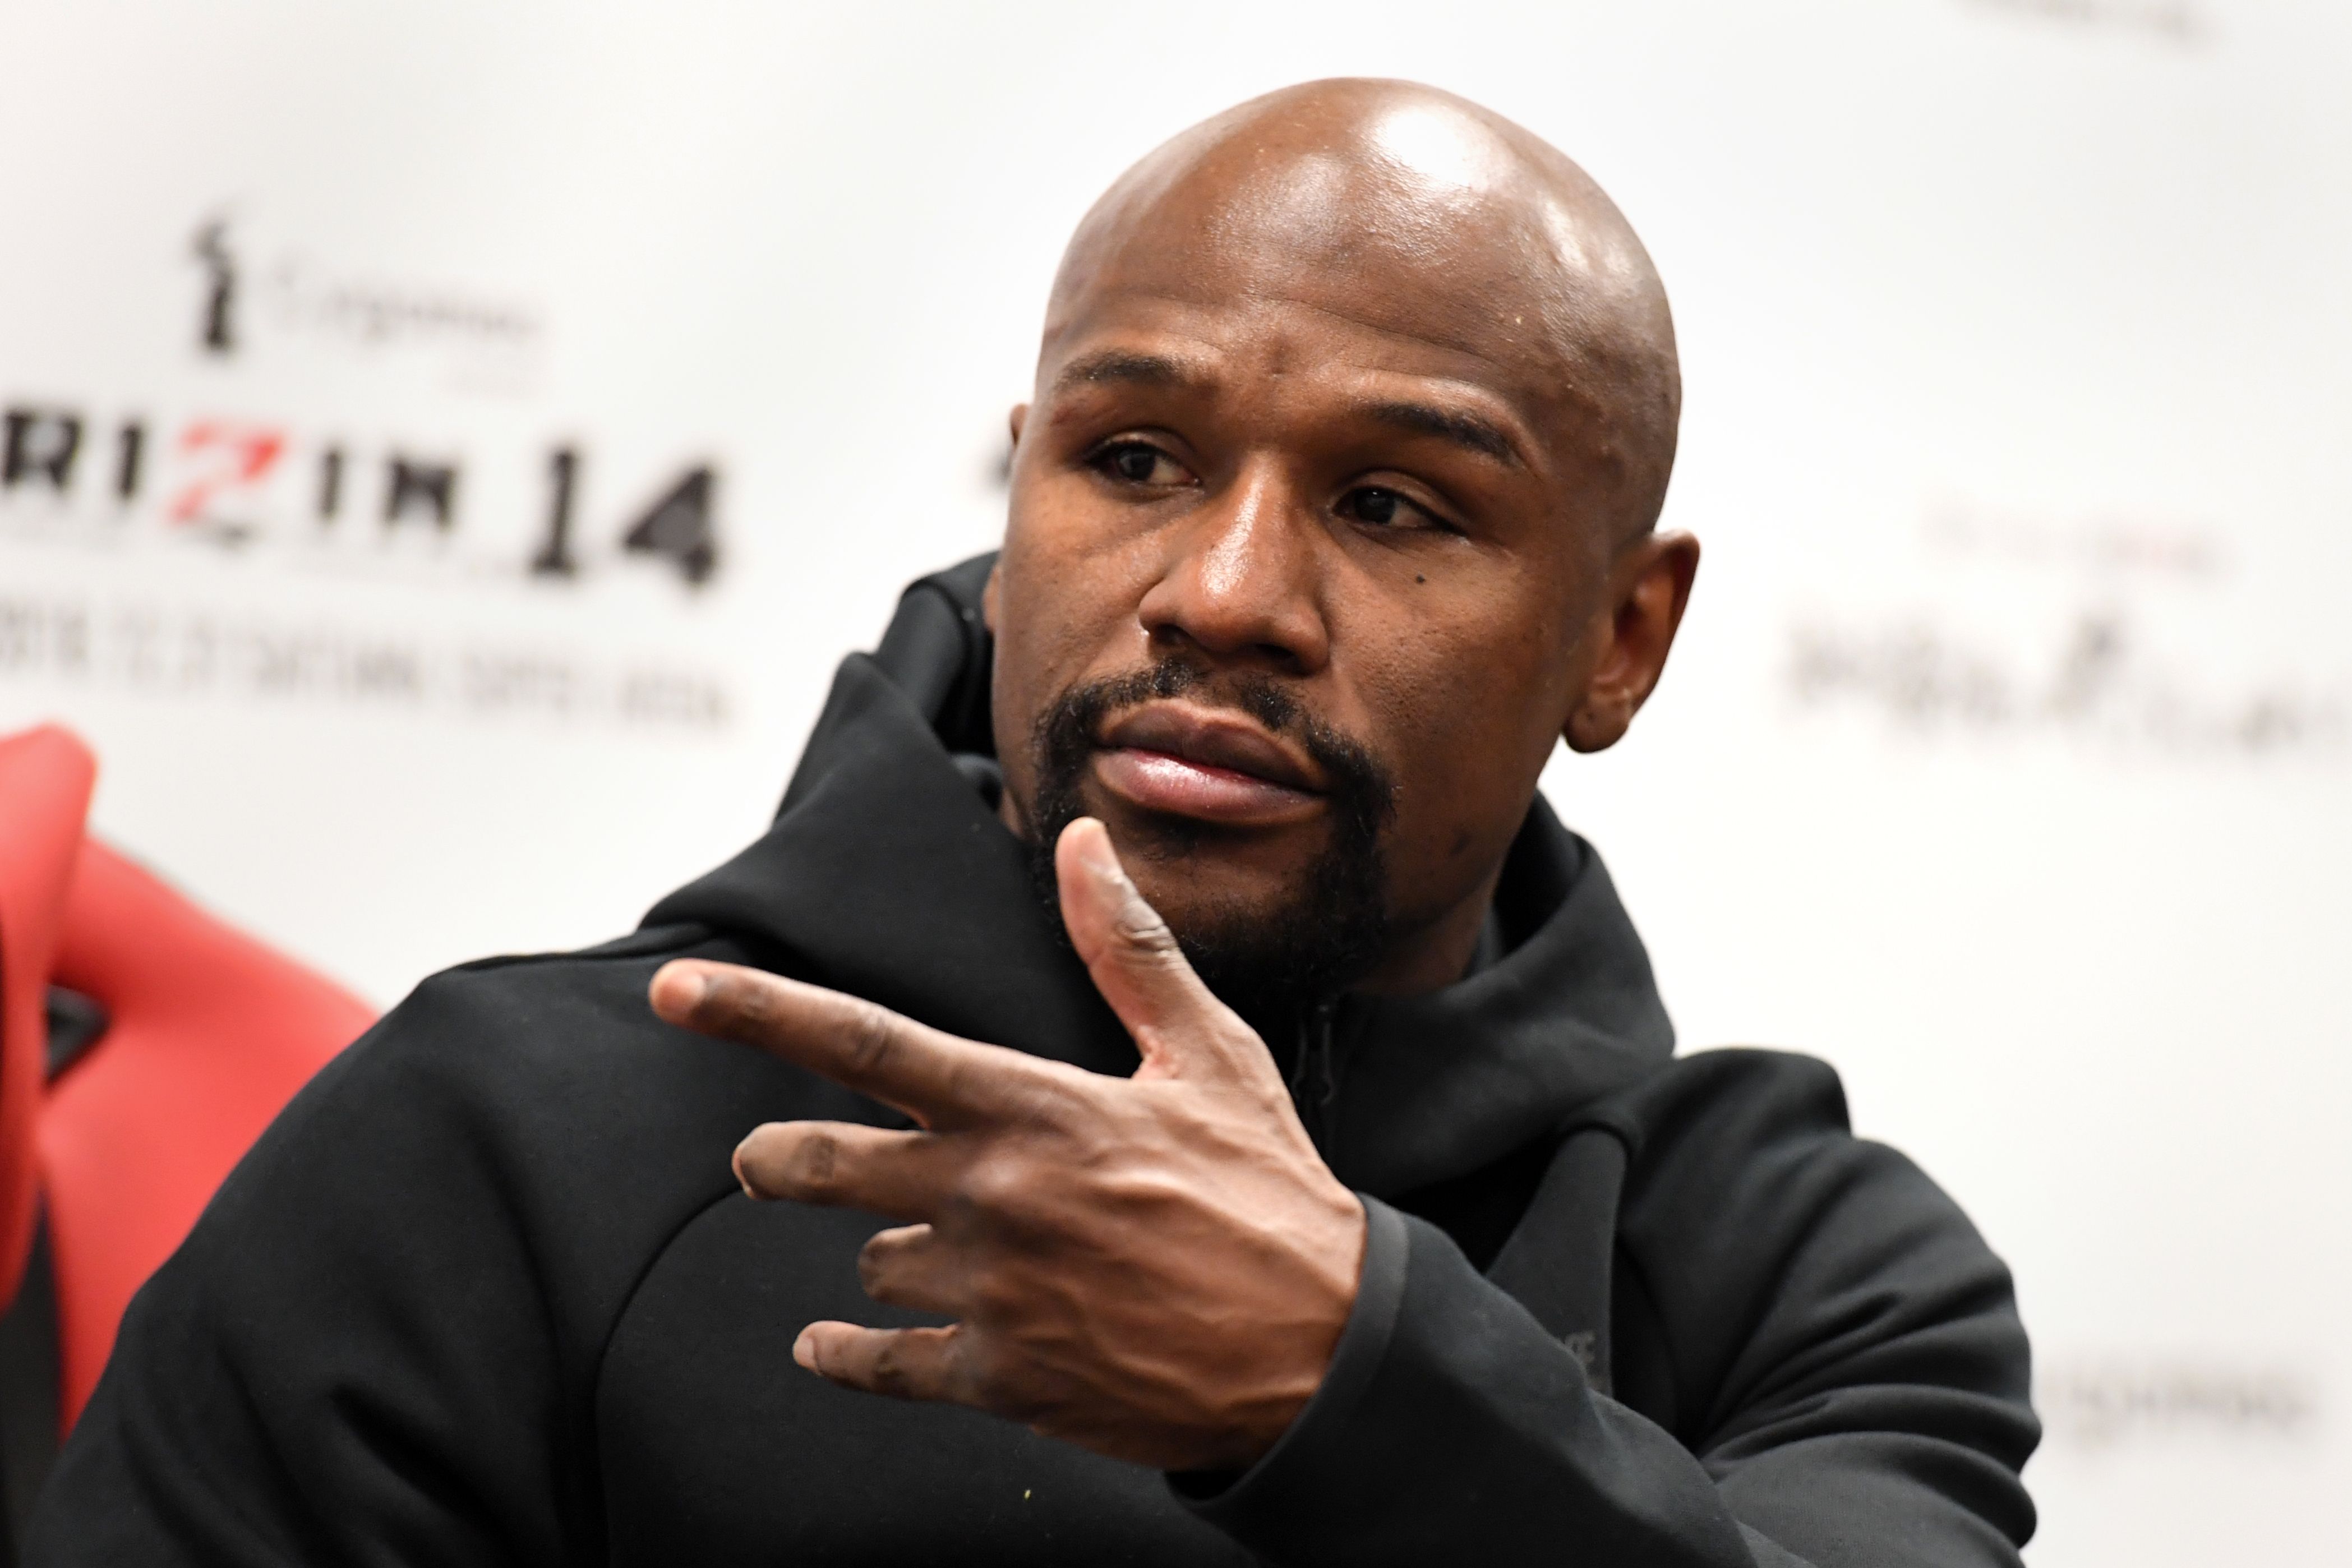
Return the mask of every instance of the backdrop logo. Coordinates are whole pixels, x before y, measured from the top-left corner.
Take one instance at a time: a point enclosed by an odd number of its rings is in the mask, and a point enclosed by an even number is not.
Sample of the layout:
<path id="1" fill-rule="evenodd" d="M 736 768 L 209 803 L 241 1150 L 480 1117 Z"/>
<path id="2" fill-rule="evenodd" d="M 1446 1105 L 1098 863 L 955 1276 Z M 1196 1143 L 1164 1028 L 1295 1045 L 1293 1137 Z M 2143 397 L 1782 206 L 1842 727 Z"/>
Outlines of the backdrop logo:
<path id="1" fill-rule="evenodd" d="M 282 242 L 252 243 L 241 223 L 222 208 L 196 224 L 187 251 L 197 270 L 194 340 L 200 355 L 218 360 L 257 349 L 334 354 L 376 363 L 401 356 L 436 371 L 443 381 L 462 390 L 511 395 L 529 391 L 540 382 L 545 331 L 541 312 L 522 297 L 436 279 L 398 276 L 322 259 L 300 247 Z"/>
<path id="2" fill-rule="evenodd" d="M 1946 496 L 1929 507 L 1908 591 L 1868 611 L 1809 605 L 1790 626 L 1783 688 L 1801 710 L 1852 710 L 1899 732 L 1981 741 L 2032 734 L 2063 738 L 2121 754 L 2261 758 L 2291 755 L 2340 759 L 2352 746 L 2352 674 L 2314 663 L 2308 650 L 2263 647 L 2261 597 L 2230 586 L 2233 564 L 2210 527 L 2134 515 L 2043 516 Z"/>
<path id="3" fill-rule="evenodd" d="M 0 385 L 0 552 L 37 550 L 89 572 L 0 576 L 0 676 L 172 699 L 324 702 L 358 710 L 713 729 L 730 724 L 735 706 L 725 674 L 658 641 L 659 614 L 617 640 L 606 618 L 563 632 L 542 617 L 519 625 L 499 607 L 484 616 L 345 615 L 359 603 L 301 590 L 222 601 L 204 589 L 233 574 L 282 570 L 444 593 L 515 592 L 647 573 L 700 590 L 722 571 L 720 468 L 698 447 L 627 428 L 598 436 L 562 411 L 513 404 L 532 384 L 547 332 L 532 300 L 511 292 L 324 261 L 219 205 L 159 254 L 158 286 L 173 289 L 173 347 L 201 365 L 193 395 L 128 384 L 110 391 Z M 129 566 L 198 555 L 223 563 L 166 592 Z"/>
<path id="4" fill-rule="evenodd" d="M 369 435 L 307 400 L 300 417 L 277 416 L 239 395 L 162 416 L 129 395 L 110 407 L 37 394 L 0 399 L 0 522 L 65 542 L 122 545 L 194 541 L 246 552 L 257 547 L 367 571 L 438 564 L 459 577 L 567 581 L 624 560 L 667 569 L 694 588 L 711 583 L 724 562 L 718 520 L 720 471 L 707 457 L 686 456 L 604 521 L 590 514 L 591 448 L 575 437 L 516 445 L 484 435 L 510 418 L 447 426 L 432 399 L 443 434 Z M 282 355 L 323 351 L 383 367 L 399 359 L 479 390 L 510 393 L 527 377 L 545 338 L 540 315 L 525 302 L 468 288 L 327 266 L 289 247 L 268 246 L 280 259 L 257 272 L 246 232 L 217 208 L 191 230 L 186 254 L 197 266 L 193 329 L 195 351 L 241 384 Z"/>
<path id="5" fill-rule="evenodd" d="M 227 246 L 227 219 L 215 216 L 199 226 L 193 240 L 193 252 L 205 269 L 205 282 L 199 316 L 198 342 L 201 349 L 209 354 L 226 355 L 236 348 L 235 317 L 239 271 L 236 256 Z"/>
<path id="6" fill-rule="evenodd" d="M 2053 1444 L 2096 1451 L 2132 1442 L 2192 1438 L 2281 1443 L 2309 1443 L 2321 1432 L 2322 1388 L 2307 1368 L 2291 1365 L 2251 1365 L 2217 1356 L 2178 1354 L 2169 1356 L 2118 1355 L 2056 1360 L 2035 1369 L 2033 1401 Z"/>
<path id="7" fill-rule="evenodd" d="M 2192 47 L 2203 44 L 2211 37 L 2212 27 L 2200 8 L 2188 0 L 1967 0 L 1975 10 L 2000 12 L 2061 24 L 2142 35 Z"/>
<path id="8" fill-rule="evenodd" d="M 275 545 L 312 551 L 420 533 L 445 545 L 464 542 L 467 474 L 481 461 L 457 450 L 428 451 L 389 441 L 368 444 L 310 434 L 290 421 L 199 414 L 166 422 L 158 455 L 148 418 L 131 414 L 109 420 L 76 405 L 23 398 L 0 412 L 0 522 L 29 501 L 44 502 L 25 520 L 52 536 L 78 519 L 103 522 L 109 545 L 121 541 L 125 526 L 144 521 L 164 538 L 207 542 L 223 546 Z M 714 463 L 691 462 L 604 536 L 614 553 L 667 566 L 690 586 L 707 585 L 723 562 L 715 511 L 719 480 Z M 576 445 L 562 444 L 541 453 L 539 514 L 518 549 L 445 552 L 450 565 L 503 570 L 537 579 L 571 579 L 584 570 L 576 500 L 586 458 Z M 92 458 L 92 431 L 103 429 L 109 458 Z"/>

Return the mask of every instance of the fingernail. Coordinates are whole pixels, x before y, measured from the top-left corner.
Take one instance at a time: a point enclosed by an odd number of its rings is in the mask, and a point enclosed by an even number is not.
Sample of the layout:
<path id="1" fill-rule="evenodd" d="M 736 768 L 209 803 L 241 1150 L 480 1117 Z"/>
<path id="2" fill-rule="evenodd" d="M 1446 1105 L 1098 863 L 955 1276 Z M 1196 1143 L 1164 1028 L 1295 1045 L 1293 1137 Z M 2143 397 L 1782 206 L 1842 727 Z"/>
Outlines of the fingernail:
<path id="1" fill-rule="evenodd" d="M 792 1350 L 793 1359 L 803 1368 L 813 1373 L 819 1373 L 812 1332 L 804 1328 L 796 1338 Z"/>

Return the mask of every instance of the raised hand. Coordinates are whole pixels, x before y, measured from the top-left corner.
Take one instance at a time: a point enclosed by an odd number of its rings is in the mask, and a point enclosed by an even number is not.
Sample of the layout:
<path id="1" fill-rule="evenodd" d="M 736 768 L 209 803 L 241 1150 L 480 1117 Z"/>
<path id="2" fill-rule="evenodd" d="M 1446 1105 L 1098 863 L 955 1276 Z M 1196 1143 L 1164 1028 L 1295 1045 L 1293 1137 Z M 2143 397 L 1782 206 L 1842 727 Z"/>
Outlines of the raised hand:
<path id="1" fill-rule="evenodd" d="M 1364 1245 L 1364 1212 L 1317 1155 L 1261 1039 L 1202 984 L 1166 927 L 1127 878 L 1099 821 L 1073 822 L 1055 846 L 1061 909 L 1093 981 L 1136 1040 L 1142 1065 L 1125 1080 L 940 1033 L 858 998 L 736 966 L 686 960 L 664 965 L 650 986 L 654 1009 L 670 1022 L 757 1047 L 912 1115 L 919 1131 L 814 1121 L 767 1123 L 738 1147 L 733 1168 L 751 1196 L 858 1208 L 909 1223 L 871 1237 L 858 1258 L 864 1289 L 877 1300 L 952 1317 L 952 1327 L 887 1331 L 823 1321 L 803 1330 L 793 1352 L 803 1366 L 854 1389 L 981 1407 L 1108 1456 L 1169 1469 L 1240 1468 L 1268 1450 L 1318 1386 L 1354 1300 Z"/>

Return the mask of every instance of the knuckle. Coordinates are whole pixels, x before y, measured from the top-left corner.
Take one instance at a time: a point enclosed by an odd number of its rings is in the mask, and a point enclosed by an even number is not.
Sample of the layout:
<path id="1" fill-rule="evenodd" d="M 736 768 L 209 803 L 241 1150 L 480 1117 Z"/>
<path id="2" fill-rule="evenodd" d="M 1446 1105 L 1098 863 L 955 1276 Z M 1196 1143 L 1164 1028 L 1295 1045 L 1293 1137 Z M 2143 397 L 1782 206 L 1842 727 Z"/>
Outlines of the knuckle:
<path id="1" fill-rule="evenodd" d="M 967 1289 L 971 1303 L 969 1316 L 971 1321 L 982 1323 L 1003 1323 L 1016 1318 L 1024 1309 L 1031 1304 L 1030 1293 L 1015 1280 L 996 1269 L 982 1269 L 974 1272 L 968 1282 Z"/>
<path id="2" fill-rule="evenodd" d="M 869 1238 L 857 1254 L 856 1266 L 861 1287 L 874 1299 L 884 1300 L 887 1293 L 907 1283 L 906 1278 L 918 1263 L 915 1238 L 906 1231 L 884 1231 Z"/>
<path id="3" fill-rule="evenodd" d="M 1106 1079 L 1068 1064 L 1031 1058 L 1017 1079 L 1003 1084 L 1003 1100 L 1009 1123 L 1030 1129 L 1055 1131 L 1075 1123 L 1082 1125 L 1099 1114 L 1098 1094 Z"/>
<path id="4" fill-rule="evenodd" d="M 969 1402 L 1019 1424 L 1029 1425 L 1047 1415 L 1055 1403 L 1047 1394 L 1036 1374 L 991 1343 L 975 1344 L 960 1370 L 961 1395 Z"/>
<path id="5" fill-rule="evenodd" d="M 1131 954 L 1161 959 L 1177 952 L 1177 942 L 1164 920 L 1139 897 L 1126 901 L 1109 923 L 1114 939 Z"/>
<path id="6" fill-rule="evenodd" d="M 876 1394 L 890 1394 L 896 1399 L 906 1399 L 906 1352 L 898 1349 L 898 1340 L 886 1340 L 873 1360 L 873 1368 L 868 1368 Z"/>
<path id="7" fill-rule="evenodd" d="M 877 1074 L 886 1069 L 897 1048 L 897 1029 L 895 1017 L 880 1005 L 862 999 L 852 1002 L 844 1019 L 841 1033 L 847 1064 L 861 1073 Z"/>
<path id="8" fill-rule="evenodd" d="M 803 1194 L 821 1194 L 832 1193 L 838 1177 L 843 1152 L 839 1139 L 829 1132 L 809 1130 L 799 1132 L 784 1161 L 784 1173 L 791 1185 Z"/>
<path id="9" fill-rule="evenodd" d="M 958 1358 L 957 1381 L 965 1397 L 995 1409 L 1009 1380 L 1005 1375 L 1004 1357 L 990 1334 L 968 1335 Z"/>
<path id="10" fill-rule="evenodd" d="M 1000 1152 L 974 1160 L 957 1181 L 955 1196 L 965 1205 L 985 1215 L 1003 1215 L 1022 1208 L 1034 1189 L 1034 1178 L 1027 1159 Z"/>
<path id="11" fill-rule="evenodd" d="M 912 1398 L 915 1391 L 915 1371 L 908 1349 L 908 1342 L 903 1337 L 893 1335 L 884 1339 L 873 1356 L 869 1369 L 869 1385 L 874 1392 L 898 1398 Z"/>

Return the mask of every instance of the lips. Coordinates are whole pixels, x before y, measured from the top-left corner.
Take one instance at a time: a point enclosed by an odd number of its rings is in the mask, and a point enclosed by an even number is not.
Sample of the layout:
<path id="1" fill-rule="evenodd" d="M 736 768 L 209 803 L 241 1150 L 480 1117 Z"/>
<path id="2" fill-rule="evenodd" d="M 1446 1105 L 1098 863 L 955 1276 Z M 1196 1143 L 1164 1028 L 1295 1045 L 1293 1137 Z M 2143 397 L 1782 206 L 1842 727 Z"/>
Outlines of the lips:
<path id="1" fill-rule="evenodd" d="M 1162 700 L 1121 714 L 1107 727 L 1094 764 L 1101 784 L 1140 810 L 1238 826 L 1270 826 L 1307 816 L 1320 808 L 1328 784 L 1315 765 L 1255 723 L 1226 711 L 1204 709 L 1179 700 Z"/>

